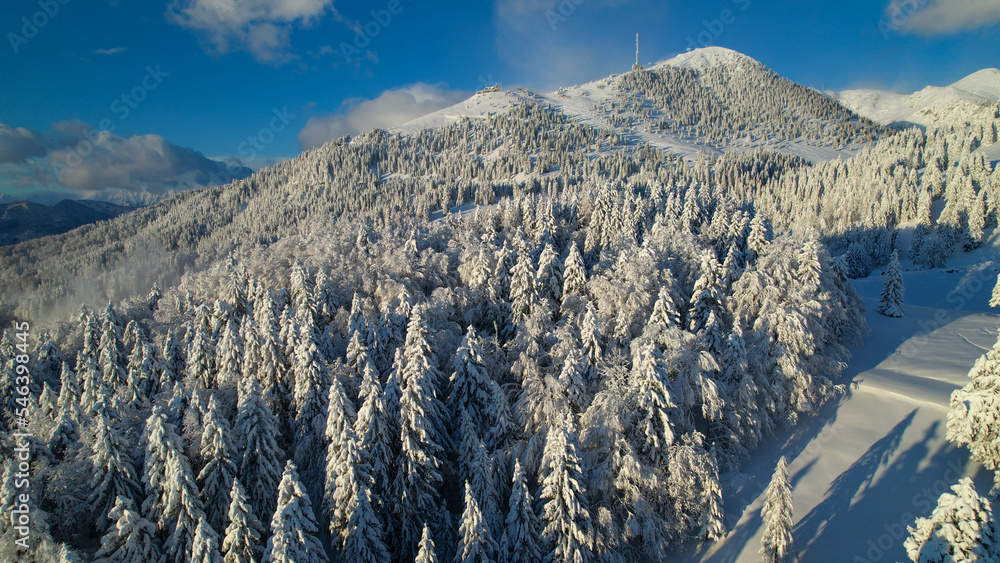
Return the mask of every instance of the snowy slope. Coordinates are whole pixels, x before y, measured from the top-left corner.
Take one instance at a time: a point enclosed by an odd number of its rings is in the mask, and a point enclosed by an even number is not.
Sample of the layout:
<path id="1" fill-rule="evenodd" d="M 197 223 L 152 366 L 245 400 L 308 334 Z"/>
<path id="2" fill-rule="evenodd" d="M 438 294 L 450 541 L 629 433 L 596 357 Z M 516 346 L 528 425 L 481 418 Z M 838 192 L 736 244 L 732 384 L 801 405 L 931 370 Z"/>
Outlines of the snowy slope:
<path id="1" fill-rule="evenodd" d="M 718 155 L 728 152 L 747 152 L 763 148 L 800 156 L 812 162 L 851 157 L 859 147 L 850 147 L 844 150 L 837 150 L 831 147 L 819 147 L 795 140 L 777 139 L 765 139 L 753 141 L 737 140 L 721 148 L 697 140 L 685 139 L 648 127 L 634 127 L 626 131 L 614 126 L 602 115 L 600 108 L 607 103 L 623 104 L 614 85 L 621 75 L 613 75 L 585 84 L 561 88 L 556 91 L 538 94 L 525 90 L 478 93 L 465 101 L 416 119 L 392 129 L 397 132 L 407 134 L 426 128 L 441 127 L 465 117 L 482 118 L 494 113 L 503 112 L 526 97 L 549 104 L 577 121 L 621 134 L 632 142 L 643 143 L 688 157 L 693 157 L 700 152 Z M 701 71 L 714 67 L 724 67 L 737 74 L 752 69 L 765 69 L 763 65 L 754 59 L 733 50 L 717 47 L 709 47 L 690 51 L 653 65 L 650 70 L 672 67 Z"/>
<path id="2" fill-rule="evenodd" d="M 1000 70 L 991 68 L 976 72 L 951 85 L 942 87 L 930 86 L 909 95 L 870 89 L 847 90 L 835 93 L 828 92 L 831 97 L 861 115 L 883 124 L 908 123 L 924 126 L 958 123 L 970 120 L 995 108 L 1000 95 Z"/>
<path id="3" fill-rule="evenodd" d="M 928 516 L 939 494 L 965 474 L 973 477 L 981 494 L 989 490 L 993 474 L 970 461 L 966 450 L 956 448 L 945 440 L 946 419 L 951 391 L 967 384 L 967 373 L 978 357 L 994 345 L 1000 325 L 1000 314 L 987 306 L 1000 261 L 996 234 L 990 244 L 973 253 L 957 255 L 948 270 L 904 271 L 906 290 L 906 317 L 892 320 L 875 312 L 883 281 L 879 272 L 854 284 L 865 303 L 871 333 L 851 361 L 844 376 L 852 380 L 853 392 L 837 404 L 827 405 L 820 414 L 777 436 L 757 452 L 741 473 L 725 475 L 725 509 L 730 532 L 725 540 L 680 554 L 673 561 L 759 562 L 763 493 L 780 455 L 787 456 L 793 487 L 795 538 L 802 562 L 844 562 L 905 561 L 905 528 L 918 516 Z"/>
<path id="4" fill-rule="evenodd" d="M 482 92 L 475 94 L 467 100 L 420 117 L 393 128 L 390 130 L 404 134 L 417 132 L 423 129 L 439 128 L 464 118 L 485 118 L 491 115 L 505 112 L 512 106 L 531 94 L 519 89 L 516 91 Z"/>

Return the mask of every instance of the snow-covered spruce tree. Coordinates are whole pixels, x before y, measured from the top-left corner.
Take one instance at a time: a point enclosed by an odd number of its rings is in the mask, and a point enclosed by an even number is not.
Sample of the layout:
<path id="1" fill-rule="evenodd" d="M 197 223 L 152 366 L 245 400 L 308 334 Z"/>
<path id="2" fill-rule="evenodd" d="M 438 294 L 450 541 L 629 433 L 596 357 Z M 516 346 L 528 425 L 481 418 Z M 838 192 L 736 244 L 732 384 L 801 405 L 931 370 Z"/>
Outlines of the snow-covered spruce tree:
<path id="1" fill-rule="evenodd" d="M 208 523 L 213 529 L 220 530 L 225 529 L 227 514 L 230 503 L 229 495 L 237 471 L 234 450 L 231 444 L 232 433 L 229 423 L 221 413 L 220 408 L 215 396 L 210 399 L 207 412 L 204 417 L 201 441 L 201 455 L 205 465 L 198 476 L 198 480 L 201 484 L 201 493 Z"/>
<path id="2" fill-rule="evenodd" d="M 371 468 L 371 477 L 372 501 L 381 515 L 389 512 L 383 505 L 390 491 L 394 456 L 392 448 L 392 437 L 399 435 L 399 427 L 392 427 L 392 422 L 386 410 L 385 399 L 377 370 L 370 361 L 364 366 L 360 398 L 362 405 L 358 412 L 354 430 L 360 441 L 359 448 L 363 459 Z"/>
<path id="3" fill-rule="evenodd" d="M 436 553 L 435 545 L 432 538 L 429 526 L 424 523 L 421 537 L 415 558 L 413 563 L 440 563 Z"/>
<path id="4" fill-rule="evenodd" d="M 500 547 L 500 555 L 499 560 L 511 563 L 533 563 L 544 560 L 539 545 L 538 521 L 532 506 L 532 500 L 527 484 L 527 476 L 519 460 L 515 460 L 512 491 L 510 496 L 503 541 Z"/>
<path id="5" fill-rule="evenodd" d="M 357 490 L 357 494 L 347 528 L 347 535 L 343 550 L 343 562 L 348 563 L 388 563 L 390 559 L 390 554 L 384 540 L 384 536 L 381 518 L 376 510 L 368 483 L 361 483 Z"/>
<path id="6" fill-rule="evenodd" d="M 891 317 L 902 317 L 904 313 L 903 309 L 904 289 L 900 264 L 899 265 L 898 253 L 894 251 L 885 272 L 885 280 L 878 309 L 881 314 Z"/>
<path id="7" fill-rule="evenodd" d="M 307 482 L 315 481 L 314 477 L 321 474 L 322 458 L 321 452 L 325 449 L 324 430 L 327 420 L 327 395 L 331 380 L 330 373 L 318 350 L 315 329 L 310 317 L 302 320 L 295 348 L 295 353 L 292 364 L 292 371 L 295 383 L 293 396 L 295 408 L 294 445 L 293 459 Z"/>
<path id="8" fill-rule="evenodd" d="M 216 383 L 214 361 L 214 353 L 210 336 L 204 327 L 199 323 L 194 328 L 193 337 L 189 346 L 186 359 L 186 367 L 189 384 L 193 388 L 216 388 Z"/>
<path id="9" fill-rule="evenodd" d="M 246 493 L 238 479 L 234 479 L 230 495 L 231 499 L 228 514 L 229 523 L 221 545 L 224 563 L 253 563 L 259 560 L 262 550 L 261 541 L 264 529 L 254 514 L 253 507 L 247 498 Z"/>
<path id="10" fill-rule="evenodd" d="M 977 360 L 968 375 L 971 380 L 966 386 L 952 393 L 947 421 L 947 439 L 960 446 L 967 446 L 972 457 L 994 472 L 994 483 L 991 496 L 1000 496 L 1000 427 L 997 423 L 1000 418 L 1000 337 L 992 349 Z"/>
<path id="11" fill-rule="evenodd" d="M 642 450 L 654 464 L 662 465 L 666 463 L 668 448 L 674 441 L 674 429 L 669 413 L 676 407 L 671 400 L 668 368 L 662 354 L 650 341 L 642 350 L 635 364 L 634 383 L 640 420 L 638 430 L 641 436 Z"/>
<path id="12" fill-rule="evenodd" d="M 985 561 L 996 561 L 1000 554 L 1000 537 L 989 500 L 978 494 L 971 479 L 965 477 L 952 487 L 953 493 L 944 493 L 939 497 L 937 505 L 929 518 L 917 518 L 915 525 L 907 528 L 910 534 L 904 543 L 909 558 L 916 563 L 932 563 L 943 562 L 966 563 Z"/>
<path id="13" fill-rule="evenodd" d="M 108 415 L 106 409 L 102 408 L 95 420 L 96 434 L 91 448 L 94 471 L 91 481 L 91 491 L 87 499 L 97 517 L 96 526 L 100 533 L 108 529 L 110 513 L 120 497 L 133 502 L 142 502 L 142 490 L 134 463 L 129 452 L 129 448 L 120 432 Z"/>
<path id="14" fill-rule="evenodd" d="M 281 465 L 284 455 L 279 448 L 276 440 L 279 435 L 278 423 L 261 396 L 261 388 L 257 379 L 252 379 L 243 386 L 240 397 L 235 429 L 242 445 L 238 475 L 240 482 L 245 484 L 248 496 L 253 504 L 255 515 L 260 522 L 267 522 L 274 513 L 276 493 L 281 477 Z"/>
<path id="15" fill-rule="evenodd" d="M 223 563 L 218 537 L 216 533 L 203 517 L 199 519 L 191 549 L 189 563 Z"/>
<path id="16" fill-rule="evenodd" d="M 476 429 L 485 428 L 491 397 L 491 380 L 486 372 L 481 339 L 477 335 L 473 327 L 469 325 L 461 345 L 458 349 L 453 363 L 454 369 L 450 382 L 451 390 L 447 400 L 452 421 L 461 421 L 463 414 L 469 417 L 471 423 Z M 461 427 L 457 424 L 455 442 L 462 442 Z"/>
<path id="17" fill-rule="evenodd" d="M 567 298 L 574 296 L 582 296 L 586 294 L 586 269 L 582 257 L 576 244 L 572 242 L 569 246 L 569 250 L 563 266 L 563 280 L 562 295 L 564 307 L 567 303 Z"/>
<path id="18" fill-rule="evenodd" d="M 327 459 L 325 499 L 331 537 L 335 547 L 341 547 L 348 536 L 350 523 L 361 487 L 371 482 L 370 466 L 361 459 L 356 436 L 351 424 L 337 424 L 333 421 L 335 410 L 331 410 L 331 422 L 327 428 L 329 440 Z M 336 383 L 331 388 L 331 400 L 337 387 Z"/>
<path id="19" fill-rule="evenodd" d="M 542 481 L 539 495 L 542 515 L 541 520 L 544 527 L 541 533 L 542 543 L 549 559 L 562 562 L 585 563 L 593 559 L 594 535 L 588 502 L 584 492 L 585 479 L 581 469 L 577 451 L 576 434 L 572 418 L 567 416 L 563 425 L 551 425 L 546 439 L 541 468 Z"/>
<path id="20" fill-rule="evenodd" d="M 483 519 L 483 515 L 480 511 L 478 503 L 470 485 L 466 481 L 464 489 L 464 508 L 459 525 L 459 541 L 455 559 L 456 563 L 489 563 L 496 561 L 498 549 L 496 543 Z"/>
<path id="21" fill-rule="evenodd" d="M 102 327 L 102 331 L 99 346 L 99 357 L 104 383 L 114 389 L 125 385 L 126 379 L 125 367 L 126 363 L 122 349 L 120 329 L 115 317 L 106 317 Z"/>
<path id="22" fill-rule="evenodd" d="M 1000 275 L 998 275 L 996 283 L 992 292 L 991 297 L 989 304 L 992 307 L 1000 307 Z"/>
<path id="23" fill-rule="evenodd" d="M 443 512 L 440 485 L 442 481 L 441 468 L 445 460 L 444 455 L 447 438 L 443 430 L 445 407 L 438 395 L 438 386 L 442 376 L 437 365 L 437 360 L 427 340 L 428 328 L 423 316 L 423 305 L 413 309 L 408 325 L 404 350 L 405 364 L 402 370 L 403 393 L 400 401 L 401 447 L 394 487 L 396 494 L 399 526 L 400 557 L 407 559 L 417 546 L 420 522 L 429 524 L 441 543 L 446 545 L 448 515 Z"/>
<path id="24" fill-rule="evenodd" d="M 581 322 L 580 329 L 586 367 L 585 372 L 587 376 L 588 383 L 592 384 L 597 381 L 598 365 L 602 358 L 604 350 L 603 343 L 603 337 L 601 333 L 596 311 L 592 304 L 588 302 Z"/>
<path id="25" fill-rule="evenodd" d="M 162 563 L 165 559 L 160 543 L 156 526 L 141 516 L 135 507 L 131 499 L 119 496 L 108 516 L 114 524 L 101 540 L 101 546 L 96 554 L 95 563 Z"/>
<path id="26" fill-rule="evenodd" d="M 216 383 L 219 389 L 233 389 L 241 378 L 244 353 L 244 344 L 240 336 L 239 327 L 235 318 L 230 318 L 222 329 L 217 348 L 215 365 L 216 369 Z"/>
<path id="27" fill-rule="evenodd" d="M 278 490 L 277 506 L 271 521 L 271 536 L 268 541 L 263 560 L 266 563 L 326 563 L 328 558 L 322 544 L 317 537 L 318 529 L 310 501 L 300 480 L 294 462 L 290 459 L 286 464 Z"/>
<path id="28" fill-rule="evenodd" d="M 786 461 L 783 455 L 779 460 L 769 485 L 765 492 L 765 501 L 761 512 L 764 528 L 759 553 L 765 563 L 790 563 L 796 561 L 797 557 L 792 534 L 792 497 Z"/>
<path id="29" fill-rule="evenodd" d="M 491 457 L 482 441 L 478 436 L 474 428 L 470 428 L 467 432 L 467 436 L 472 439 L 466 441 L 471 451 L 466 454 L 467 464 L 464 471 L 460 471 L 460 479 L 469 484 L 491 538 L 498 538 L 502 531 L 502 513 L 499 503 L 500 494 L 497 485 L 496 479 L 499 472 L 497 460 Z"/>

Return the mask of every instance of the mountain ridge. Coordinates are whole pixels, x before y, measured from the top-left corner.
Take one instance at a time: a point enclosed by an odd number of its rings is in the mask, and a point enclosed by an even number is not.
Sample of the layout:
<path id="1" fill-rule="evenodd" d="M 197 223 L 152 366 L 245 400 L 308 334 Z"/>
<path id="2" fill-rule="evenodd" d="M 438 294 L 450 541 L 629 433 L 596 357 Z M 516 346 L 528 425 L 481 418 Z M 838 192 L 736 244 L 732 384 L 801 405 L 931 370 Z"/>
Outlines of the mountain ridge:
<path id="1" fill-rule="evenodd" d="M 827 91 L 827 95 L 857 113 L 882 124 L 900 126 L 914 125 L 924 127 L 967 123 L 995 109 L 1000 98 L 1000 68 L 986 68 L 975 72 L 949 85 L 943 86 L 928 86 L 909 94 L 873 89 L 850 89 L 837 92 Z"/>

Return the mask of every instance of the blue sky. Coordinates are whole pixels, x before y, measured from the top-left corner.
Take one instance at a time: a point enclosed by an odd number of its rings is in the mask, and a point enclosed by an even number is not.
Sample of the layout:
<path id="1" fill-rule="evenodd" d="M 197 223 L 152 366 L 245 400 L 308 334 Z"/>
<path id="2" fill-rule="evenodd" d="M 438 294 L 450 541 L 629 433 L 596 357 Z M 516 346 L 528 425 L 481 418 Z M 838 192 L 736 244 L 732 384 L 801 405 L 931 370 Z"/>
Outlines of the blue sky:
<path id="1" fill-rule="evenodd" d="M 793 81 L 823 89 L 871 87 L 910 92 L 929 84 L 947 85 L 977 70 L 1000 65 L 1000 0 L 847 0 L 839 2 L 712 0 L 701 2 L 618 0 L 515 0 L 444 2 L 381 0 L 349 3 L 333 0 L 6 0 L 0 6 L 4 42 L 0 47 L 0 192 L 19 198 L 105 197 L 112 193 L 164 192 L 198 186 L 288 157 L 337 136 L 395 124 L 459 101 L 487 82 L 543 90 L 628 70 L 633 59 L 633 34 L 640 33 L 642 63 L 666 59 L 694 45 L 720 45 L 746 53 Z"/>

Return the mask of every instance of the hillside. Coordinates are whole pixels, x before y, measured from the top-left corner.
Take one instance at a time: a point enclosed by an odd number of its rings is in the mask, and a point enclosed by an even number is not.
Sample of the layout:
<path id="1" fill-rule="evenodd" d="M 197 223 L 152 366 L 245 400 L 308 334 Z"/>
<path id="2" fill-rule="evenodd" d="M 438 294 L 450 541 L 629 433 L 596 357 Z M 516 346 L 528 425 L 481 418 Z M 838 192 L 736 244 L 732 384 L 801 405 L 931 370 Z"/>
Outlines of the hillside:
<path id="1" fill-rule="evenodd" d="M 63 233 L 84 225 L 116 217 L 134 209 L 105 202 L 78 200 L 63 200 L 51 206 L 25 201 L 11 201 L 0 204 L 0 245 L 9 245 L 40 237 Z"/>
<path id="2" fill-rule="evenodd" d="M 537 94 L 519 89 L 513 92 L 481 93 L 463 102 L 398 127 L 394 131 L 409 132 L 450 122 L 465 117 L 480 117 L 500 112 L 527 99 L 546 103 L 576 121 L 618 134 L 629 140 L 692 158 L 699 153 L 716 154 L 767 149 L 801 157 L 814 162 L 852 156 L 859 147 L 884 133 L 880 127 L 845 110 L 815 91 L 784 79 L 752 58 L 729 49 L 709 47 L 689 52 L 659 63 L 644 71 L 632 71 L 577 86 L 560 88 L 553 92 Z"/>
<path id="3" fill-rule="evenodd" d="M 559 546 L 561 560 L 666 561 L 687 546 L 707 558 L 750 560 L 756 549 L 761 482 L 784 453 L 791 459 L 799 509 L 800 550 L 820 560 L 842 561 L 839 535 L 872 522 L 850 514 L 856 500 L 891 511 L 954 457 L 938 436 L 942 396 L 958 382 L 969 352 L 987 340 L 992 315 L 963 316 L 887 366 L 887 353 L 923 321 L 940 319 L 954 282 L 945 268 L 991 269 L 1000 209 L 1000 172 L 982 154 L 1000 141 L 1000 119 L 987 113 L 959 126 L 897 130 L 877 124 L 733 51 L 709 47 L 639 70 L 550 93 L 487 91 L 392 131 L 376 130 L 334 141 L 230 184 L 173 196 L 121 216 L 0 249 L 0 322 L 31 320 L 30 419 L 0 408 L 0 438 L 25 425 L 32 439 L 30 548 L 40 560 L 91 559 L 121 548 L 121 533 L 178 563 L 226 544 L 253 559 L 265 546 L 294 542 L 322 560 L 359 552 L 380 563 L 408 563 L 431 543 L 443 562 L 478 548 L 490 562 L 513 550 L 536 562 Z M 907 317 L 894 324 L 871 314 L 882 271 L 899 257 L 926 290 L 907 293 Z M 0 402 L 12 407 L 24 386 L 16 383 L 20 335 L 8 330 L 0 340 Z M 880 480 L 888 465 L 933 468 L 909 482 Z M 19 560 L 12 527 L 0 525 L 0 560 Z M 6 491 L 15 467 L 8 455 Z"/>

